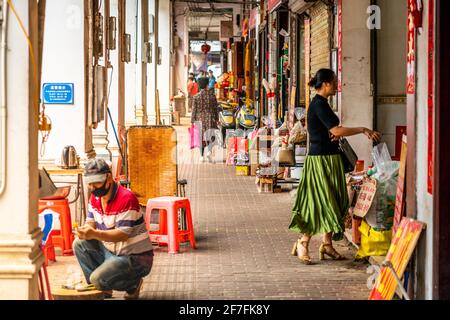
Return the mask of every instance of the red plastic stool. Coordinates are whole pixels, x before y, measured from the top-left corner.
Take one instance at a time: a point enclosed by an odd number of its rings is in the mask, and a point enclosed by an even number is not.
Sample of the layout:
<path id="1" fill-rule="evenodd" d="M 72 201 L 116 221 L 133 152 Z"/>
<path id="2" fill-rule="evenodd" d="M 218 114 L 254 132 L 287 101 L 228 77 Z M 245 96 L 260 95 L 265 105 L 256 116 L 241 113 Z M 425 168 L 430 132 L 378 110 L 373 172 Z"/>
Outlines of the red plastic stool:
<path id="1" fill-rule="evenodd" d="M 191 210 L 189 199 L 184 197 L 159 197 L 159 198 L 148 199 L 146 210 L 145 219 L 146 227 L 149 233 L 151 241 L 160 244 L 168 244 L 168 253 L 177 253 L 181 242 L 189 241 L 192 248 L 195 249 L 196 247 Z M 155 231 L 150 231 L 150 221 L 152 210 L 159 210 L 159 230 Z M 179 230 L 178 225 L 178 209 L 185 209 L 187 225 L 187 230 Z"/>
<path id="2" fill-rule="evenodd" d="M 47 266 L 48 266 L 48 261 L 51 261 L 56 262 L 56 256 L 53 243 L 52 241 L 52 237 L 48 237 L 48 238 L 45 244 L 42 248 L 42 249 L 45 259 L 44 265 Z"/>
<path id="3" fill-rule="evenodd" d="M 73 255 L 72 244 L 74 240 L 74 236 L 72 232 L 71 214 L 70 213 L 69 203 L 67 199 L 59 199 L 55 200 L 39 200 L 39 214 L 46 209 L 52 210 L 58 213 L 60 222 L 61 230 L 53 230 L 50 234 L 52 241 L 54 247 L 59 247 L 62 251 L 64 255 Z"/>

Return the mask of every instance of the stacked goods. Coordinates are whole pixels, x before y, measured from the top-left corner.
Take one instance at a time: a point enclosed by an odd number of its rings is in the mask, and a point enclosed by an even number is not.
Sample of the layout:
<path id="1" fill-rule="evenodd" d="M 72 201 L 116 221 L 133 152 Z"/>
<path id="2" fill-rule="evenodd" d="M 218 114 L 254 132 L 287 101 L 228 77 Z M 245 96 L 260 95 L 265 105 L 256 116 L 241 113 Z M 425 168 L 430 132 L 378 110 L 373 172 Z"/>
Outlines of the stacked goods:
<path id="1" fill-rule="evenodd" d="M 239 176 L 247 176 L 250 174 L 249 157 L 248 141 L 247 139 L 238 137 L 237 140 L 237 152 L 235 164 L 236 164 L 236 175 Z"/>
<path id="2" fill-rule="evenodd" d="M 274 181 L 276 177 L 276 172 L 274 172 L 274 168 L 269 166 L 260 166 L 256 173 L 256 182 L 257 188 L 259 193 L 273 193 L 274 189 Z"/>

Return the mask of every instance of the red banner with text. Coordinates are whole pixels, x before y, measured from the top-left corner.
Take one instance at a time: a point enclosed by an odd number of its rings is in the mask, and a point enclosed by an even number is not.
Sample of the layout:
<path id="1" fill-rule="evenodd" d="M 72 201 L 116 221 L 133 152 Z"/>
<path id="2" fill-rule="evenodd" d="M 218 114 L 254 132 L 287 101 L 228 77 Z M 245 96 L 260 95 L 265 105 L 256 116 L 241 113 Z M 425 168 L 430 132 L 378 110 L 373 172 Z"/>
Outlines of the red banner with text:
<path id="1" fill-rule="evenodd" d="M 434 99 L 435 77 L 434 67 L 435 59 L 435 47 L 434 40 L 435 42 L 434 25 L 434 1 L 432 0 L 429 3 L 429 43 L 428 66 L 428 170 L 427 181 L 428 191 L 431 195 L 433 192 L 433 170 L 434 162 L 433 158 L 434 142 L 434 121 L 433 117 L 434 113 Z"/>

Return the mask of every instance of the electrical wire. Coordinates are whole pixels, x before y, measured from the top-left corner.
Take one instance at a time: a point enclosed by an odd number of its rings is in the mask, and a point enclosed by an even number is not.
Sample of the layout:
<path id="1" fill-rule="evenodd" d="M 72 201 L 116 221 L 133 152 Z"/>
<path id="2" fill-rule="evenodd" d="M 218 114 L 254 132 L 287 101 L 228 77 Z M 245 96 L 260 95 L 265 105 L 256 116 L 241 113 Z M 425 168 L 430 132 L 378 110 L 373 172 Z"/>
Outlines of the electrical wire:
<path id="1" fill-rule="evenodd" d="M 15 17 L 18 22 L 21 29 L 28 43 L 30 54 L 31 60 L 33 67 L 33 76 L 35 83 L 36 91 L 34 92 L 35 98 L 34 96 L 35 101 L 38 105 L 39 107 L 39 89 L 37 75 L 37 69 L 36 60 L 34 54 L 34 50 L 31 41 L 22 21 L 18 15 L 16 10 L 14 6 L 11 1 L 12 0 L 7 0 L 8 3 Z"/>
<path id="2" fill-rule="evenodd" d="M 34 49 L 28 34 L 24 26 L 22 21 L 17 12 L 11 0 L 6 0 L 11 9 L 27 41 L 29 49 L 30 55 L 31 60 L 33 68 L 33 77 L 35 84 L 35 91 L 33 92 L 34 100 L 38 107 L 38 112 L 40 107 L 39 89 L 39 84 L 37 76 L 37 68 L 36 61 L 34 53 Z M 41 142 L 40 153 L 42 158 L 45 153 L 45 144 L 48 140 L 49 132 L 47 131 L 40 131 L 42 139 Z M 45 119 L 45 107 L 46 106 L 42 105 L 42 110 L 41 114 L 43 119 Z M 51 119 L 47 116 L 47 117 L 51 124 Z"/>
<path id="3" fill-rule="evenodd" d="M 110 110 L 108 105 L 106 106 L 110 121 L 115 135 L 116 141 L 118 145 L 121 156 L 123 161 L 125 160 L 123 152 L 118 136 L 112 117 Z M 108 93 L 107 98 L 107 102 L 109 103 L 110 92 L 111 88 L 113 73 L 114 75 L 114 69 L 112 65 L 111 67 L 111 71 L 109 83 Z"/>

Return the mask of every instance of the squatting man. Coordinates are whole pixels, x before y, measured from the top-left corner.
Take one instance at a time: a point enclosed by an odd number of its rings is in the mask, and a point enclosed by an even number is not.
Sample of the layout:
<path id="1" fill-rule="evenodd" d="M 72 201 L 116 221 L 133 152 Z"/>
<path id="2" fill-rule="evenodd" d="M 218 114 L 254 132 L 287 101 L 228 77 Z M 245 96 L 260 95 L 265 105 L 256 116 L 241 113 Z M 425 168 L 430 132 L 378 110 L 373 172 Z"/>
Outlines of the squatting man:
<path id="1" fill-rule="evenodd" d="M 75 234 L 79 237 L 74 241 L 73 248 L 86 280 L 88 284 L 92 284 L 99 290 L 104 291 L 106 297 L 112 297 L 112 290 L 126 291 L 124 299 L 138 299 L 144 277 L 150 273 L 153 261 L 153 250 L 137 198 L 132 192 L 116 183 L 113 179 L 110 167 L 103 159 L 92 159 L 86 165 L 84 171 L 84 178 L 92 194 L 89 202 L 87 219 L 85 225 L 78 228 Z"/>

